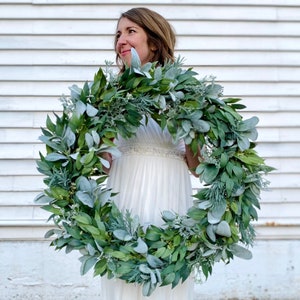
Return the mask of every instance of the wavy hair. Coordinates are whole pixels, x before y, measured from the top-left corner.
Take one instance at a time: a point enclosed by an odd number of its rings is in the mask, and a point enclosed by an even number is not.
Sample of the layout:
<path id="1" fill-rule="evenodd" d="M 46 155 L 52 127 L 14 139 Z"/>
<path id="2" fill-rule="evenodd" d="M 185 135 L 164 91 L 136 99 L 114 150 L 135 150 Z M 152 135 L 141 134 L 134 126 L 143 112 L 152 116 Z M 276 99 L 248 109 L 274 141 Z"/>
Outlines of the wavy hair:
<path id="1" fill-rule="evenodd" d="M 118 21 L 118 25 L 122 18 L 126 18 L 135 23 L 143 29 L 146 33 L 149 47 L 154 46 L 158 49 L 154 51 L 154 56 L 151 62 L 158 61 L 159 65 L 163 65 L 167 61 L 174 61 L 174 51 L 176 40 L 175 34 L 173 29 L 168 21 L 162 16 L 156 12 L 147 8 L 141 7 L 133 8 L 121 14 L 121 15 Z M 125 65 L 120 57 L 117 52 L 116 58 L 116 62 L 119 67 L 122 73 L 125 69 Z M 116 49 L 117 41 L 117 37 L 115 37 L 114 44 L 114 49 Z"/>

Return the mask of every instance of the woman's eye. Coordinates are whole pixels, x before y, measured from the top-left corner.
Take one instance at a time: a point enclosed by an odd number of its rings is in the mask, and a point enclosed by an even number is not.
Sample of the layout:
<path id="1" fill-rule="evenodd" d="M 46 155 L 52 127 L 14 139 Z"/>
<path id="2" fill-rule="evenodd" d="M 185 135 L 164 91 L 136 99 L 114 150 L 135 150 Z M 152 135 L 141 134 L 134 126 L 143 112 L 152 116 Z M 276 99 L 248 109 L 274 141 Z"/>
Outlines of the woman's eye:
<path id="1" fill-rule="evenodd" d="M 134 33 L 136 31 L 133 29 L 129 29 L 129 33 Z"/>

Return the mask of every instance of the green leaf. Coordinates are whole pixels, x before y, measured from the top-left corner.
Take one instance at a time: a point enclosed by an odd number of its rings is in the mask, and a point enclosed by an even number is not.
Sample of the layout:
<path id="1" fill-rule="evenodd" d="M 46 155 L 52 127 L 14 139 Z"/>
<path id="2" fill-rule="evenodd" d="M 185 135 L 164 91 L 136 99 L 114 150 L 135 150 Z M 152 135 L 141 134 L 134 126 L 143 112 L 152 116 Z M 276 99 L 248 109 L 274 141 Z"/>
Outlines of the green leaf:
<path id="1" fill-rule="evenodd" d="M 82 264 L 81 263 L 80 273 L 81 275 L 85 275 L 95 264 L 97 262 L 97 258 L 95 257 L 87 256 L 83 256 L 78 259 L 80 260 Z"/>
<path id="2" fill-rule="evenodd" d="M 170 284 L 175 280 L 176 274 L 173 272 L 169 273 L 167 276 L 166 275 L 163 279 L 161 286 L 169 285 Z"/>
<path id="3" fill-rule="evenodd" d="M 69 191 L 61 187 L 57 186 L 53 186 L 52 188 L 51 186 L 50 193 L 53 197 L 57 199 L 61 199 L 68 198 L 69 194 Z"/>
<path id="4" fill-rule="evenodd" d="M 237 244 L 232 244 L 230 247 L 230 249 L 233 254 L 234 255 L 240 258 L 248 260 L 252 258 L 252 252 L 247 249 Z"/>
<path id="5" fill-rule="evenodd" d="M 147 253 L 148 249 L 148 247 L 146 243 L 139 237 L 138 236 L 137 242 L 137 246 L 133 248 L 135 252 L 142 254 L 143 254 Z"/>
<path id="6" fill-rule="evenodd" d="M 111 88 L 107 90 L 106 90 L 102 93 L 101 98 L 102 98 L 104 102 L 110 102 L 116 94 L 117 90 L 116 92 L 116 88 L 112 87 L 114 88 Z"/>
<path id="7" fill-rule="evenodd" d="M 92 187 L 91 183 L 88 178 L 85 177 L 85 176 L 81 176 L 77 179 L 76 183 L 77 189 L 83 191 L 87 192 L 91 192 L 92 191 Z"/>
<path id="8" fill-rule="evenodd" d="M 193 207 L 189 209 L 187 215 L 188 213 L 188 216 L 192 218 L 194 220 L 199 221 L 203 219 L 206 215 L 206 212 L 203 210 L 199 209 L 195 207 Z"/>
<path id="9" fill-rule="evenodd" d="M 213 225 L 208 225 L 206 229 L 206 232 L 208 236 L 211 240 L 211 241 L 215 242 L 216 241 L 216 237 L 214 227 Z"/>
<path id="10" fill-rule="evenodd" d="M 241 151 L 245 151 L 245 150 L 249 149 L 250 145 L 250 143 L 249 139 L 245 136 L 243 136 L 239 135 L 237 139 L 238 146 Z"/>
<path id="11" fill-rule="evenodd" d="M 76 194 L 76 196 L 80 202 L 81 201 L 84 204 L 92 208 L 94 207 L 94 199 L 89 195 L 90 194 L 84 191 L 77 191 Z"/>
<path id="12" fill-rule="evenodd" d="M 146 232 L 145 238 L 148 240 L 152 241 L 156 241 L 160 240 L 160 236 L 161 232 L 158 232 L 154 230 L 150 227 L 149 226 Z"/>
<path id="13" fill-rule="evenodd" d="M 83 212 L 80 212 L 78 215 L 74 216 L 74 219 L 78 222 L 83 224 L 90 225 L 92 224 L 92 220 L 90 216 L 87 214 Z"/>
<path id="14" fill-rule="evenodd" d="M 153 268 L 158 268 L 163 266 L 164 264 L 164 262 L 162 260 L 155 256 L 150 254 L 148 254 L 146 258 L 149 265 Z"/>
<path id="15" fill-rule="evenodd" d="M 114 230 L 113 233 L 116 238 L 123 241 L 128 241 L 132 240 L 133 237 L 125 230 L 121 229 L 116 229 L 118 230 Z"/>
<path id="16" fill-rule="evenodd" d="M 127 254 L 120 251 L 112 251 L 110 254 L 111 256 L 121 260 L 123 261 L 127 261 L 129 258 Z"/>
<path id="17" fill-rule="evenodd" d="M 65 142 L 68 147 L 69 147 L 73 146 L 76 140 L 76 137 L 74 133 L 71 129 L 72 128 L 68 127 L 67 128 L 63 137 L 63 141 Z"/>
<path id="18" fill-rule="evenodd" d="M 74 116 L 75 114 L 77 118 L 81 117 L 84 113 L 86 110 L 86 106 L 82 101 L 78 101 L 78 103 L 77 101 L 75 105 Z"/>
<path id="19" fill-rule="evenodd" d="M 61 208 L 54 207 L 51 205 L 46 205 L 42 206 L 42 208 L 43 209 L 54 214 L 54 215 L 61 216 L 63 215 L 62 212 Z"/>
<path id="20" fill-rule="evenodd" d="M 131 64 L 130 69 L 132 70 L 137 69 L 138 71 L 141 67 L 141 62 L 138 54 L 136 50 L 132 47 L 131 50 Z"/>
<path id="21" fill-rule="evenodd" d="M 247 150 L 249 151 L 241 152 L 237 153 L 236 158 L 245 163 L 245 164 L 254 165 L 259 165 L 264 163 L 264 160 L 255 153 L 255 151 L 253 151 Z"/>
<path id="22" fill-rule="evenodd" d="M 211 201 L 209 200 L 205 201 L 203 201 L 198 204 L 198 208 L 204 210 L 205 210 L 211 207 L 212 205 Z"/>
<path id="23" fill-rule="evenodd" d="M 224 220 L 222 221 L 218 224 L 217 224 L 216 228 L 215 233 L 222 236 L 229 237 L 231 236 L 231 232 L 229 224 L 225 221 Z"/>
<path id="24" fill-rule="evenodd" d="M 34 202 L 38 203 L 39 204 L 43 204 L 48 203 L 53 199 L 47 196 L 43 193 L 42 193 L 38 195 L 37 195 L 34 200 Z"/>
<path id="25" fill-rule="evenodd" d="M 101 276 L 106 272 L 107 268 L 107 260 L 104 258 L 102 258 L 102 259 L 98 261 L 95 265 L 94 269 L 94 273 L 95 277 L 97 275 L 101 275 Z"/>
<path id="26" fill-rule="evenodd" d="M 193 129 L 196 131 L 203 133 L 208 132 L 210 130 L 210 126 L 208 122 L 201 120 L 197 120 L 193 121 Z"/>
<path id="27" fill-rule="evenodd" d="M 255 127 L 258 123 L 259 121 L 258 117 L 252 117 L 252 118 L 245 120 L 239 123 L 238 127 L 238 131 L 249 131 Z"/>
<path id="28" fill-rule="evenodd" d="M 49 238 L 53 236 L 56 232 L 56 230 L 55 229 L 51 229 L 47 231 L 44 236 L 45 238 Z"/>
<path id="29" fill-rule="evenodd" d="M 216 224 L 220 222 L 222 217 L 224 214 L 226 210 L 226 202 L 224 201 L 216 203 L 215 203 L 212 208 L 211 207 L 207 215 L 208 221 L 211 224 Z"/>
<path id="30" fill-rule="evenodd" d="M 151 295 L 155 288 L 156 287 L 152 285 L 150 280 L 149 280 L 145 282 L 144 283 L 142 288 L 142 292 L 143 296 L 147 297 Z"/>
<path id="31" fill-rule="evenodd" d="M 173 212 L 165 210 L 165 211 L 162 212 L 162 217 L 165 222 L 171 222 L 175 220 L 176 216 Z"/>
<path id="32" fill-rule="evenodd" d="M 207 164 L 203 166 L 204 168 L 201 179 L 205 182 L 209 184 L 213 182 L 218 175 L 219 171 L 219 167 L 213 164 Z"/>
<path id="33" fill-rule="evenodd" d="M 55 125 L 50 118 L 48 114 L 46 120 L 46 126 L 51 132 L 55 132 L 56 127 Z"/>
<path id="34" fill-rule="evenodd" d="M 44 158 L 49 161 L 53 161 L 66 160 L 67 158 L 66 156 L 58 153 L 56 153 L 54 152 L 49 154 Z"/>
<path id="35" fill-rule="evenodd" d="M 87 145 L 89 149 L 93 147 L 94 143 L 94 140 L 91 134 L 87 132 L 85 135 L 85 140 Z"/>
<path id="36" fill-rule="evenodd" d="M 97 109 L 91 105 L 89 104 L 87 104 L 86 109 L 87 115 L 90 117 L 95 117 L 97 115 L 98 111 L 98 109 Z"/>

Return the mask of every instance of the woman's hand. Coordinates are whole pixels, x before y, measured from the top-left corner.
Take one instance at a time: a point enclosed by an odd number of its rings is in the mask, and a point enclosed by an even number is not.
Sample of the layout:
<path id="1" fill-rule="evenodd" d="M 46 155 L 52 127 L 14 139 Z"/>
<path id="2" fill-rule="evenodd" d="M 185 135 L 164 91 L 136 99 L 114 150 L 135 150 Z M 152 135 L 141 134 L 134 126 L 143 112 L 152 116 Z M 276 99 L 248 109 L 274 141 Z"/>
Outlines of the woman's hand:
<path id="1" fill-rule="evenodd" d="M 103 170 L 106 174 L 110 174 L 109 173 L 111 166 L 112 161 L 112 157 L 111 153 L 107 152 L 103 152 L 102 154 L 101 152 L 101 158 L 102 158 L 108 161 L 109 162 L 109 166 L 108 168 L 104 166 L 103 165 Z"/>
<path id="2" fill-rule="evenodd" d="M 198 150 L 196 154 L 194 154 L 194 153 L 189 145 L 185 145 L 186 152 L 185 155 L 187 165 L 191 172 L 195 177 L 199 177 L 199 176 L 195 171 L 196 168 L 199 164 L 201 159 L 200 148 L 198 148 Z"/>

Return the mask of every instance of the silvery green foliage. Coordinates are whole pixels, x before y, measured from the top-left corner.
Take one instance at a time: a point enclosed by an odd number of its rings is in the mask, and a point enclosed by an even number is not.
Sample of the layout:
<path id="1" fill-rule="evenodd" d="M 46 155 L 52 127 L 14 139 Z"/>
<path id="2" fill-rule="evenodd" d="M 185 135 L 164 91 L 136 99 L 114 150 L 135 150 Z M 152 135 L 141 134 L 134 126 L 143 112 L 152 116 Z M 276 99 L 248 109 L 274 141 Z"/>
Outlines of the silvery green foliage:
<path id="1" fill-rule="evenodd" d="M 116 77 L 108 71 L 104 73 L 101 68 L 96 74 L 93 82 L 85 83 L 82 88 L 72 85 L 70 97 L 63 96 L 63 114 L 55 117 L 54 121 L 48 116 L 40 138 L 46 148 L 46 155 L 40 154 L 40 159 L 37 163 L 39 172 L 45 176 L 46 189 L 35 200 L 51 213 L 50 219 L 56 226 L 45 235 L 53 238 L 51 245 L 58 249 L 65 248 L 67 253 L 77 249 L 81 254 L 81 274 L 93 269 L 95 275 L 119 278 L 127 282 L 141 284 L 144 296 L 149 296 L 157 287 L 167 285 L 175 286 L 188 278 L 191 272 L 196 269 L 208 277 L 212 272 L 214 264 L 219 261 L 230 262 L 235 256 L 250 260 L 251 252 L 246 248 L 252 244 L 255 234 L 251 221 L 256 220 L 259 207 L 260 192 L 267 183 L 262 176 L 272 170 L 255 151 L 257 116 L 244 121 L 238 110 L 244 108 L 239 99 L 222 97 L 223 87 L 215 83 L 213 78 L 197 79 L 194 70 L 181 68 L 181 60 L 160 66 L 155 63 L 141 64 L 137 53 L 132 48 L 132 64 L 121 76 Z M 135 135 L 143 116 L 152 117 L 163 129 L 167 128 L 175 142 L 182 139 L 196 153 L 201 147 L 201 157 L 195 171 L 204 185 L 194 196 L 194 203 L 183 217 L 174 212 L 162 211 L 163 226 L 159 227 L 154 225 L 141 226 L 138 216 L 132 216 L 129 211 L 121 212 L 114 202 L 114 195 L 104 184 L 107 177 L 105 170 L 110 165 L 104 154 L 109 153 L 115 156 L 119 154 L 113 141 L 118 134 L 127 139 Z"/>

